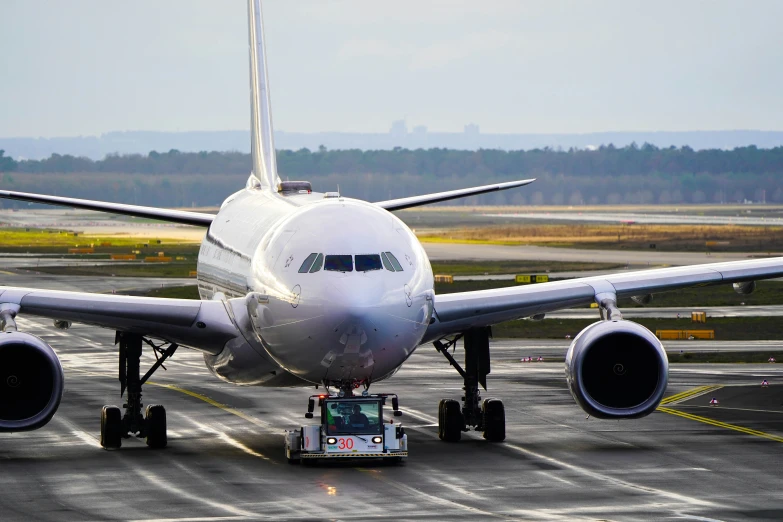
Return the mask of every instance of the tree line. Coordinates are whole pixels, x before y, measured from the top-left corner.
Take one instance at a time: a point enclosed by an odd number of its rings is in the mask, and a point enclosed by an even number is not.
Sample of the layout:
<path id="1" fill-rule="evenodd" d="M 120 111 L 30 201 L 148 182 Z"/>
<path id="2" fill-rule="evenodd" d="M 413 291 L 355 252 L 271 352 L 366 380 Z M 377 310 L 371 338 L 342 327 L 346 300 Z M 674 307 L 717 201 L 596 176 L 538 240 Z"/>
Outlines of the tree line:
<path id="1" fill-rule="evenodd" d="M 370 200 L 377 200 L 530 177 L 538 178 L 537 182 L 525 189 L 467 199 L 466 204 L 531 204 L 710 203 L 754 201 L 783 202 L 779 176 L 783 173 L 783 147 L 761 149 L 752 146 L 725 150 L 718 149 L 694 150 L 689 147 L 660 148 L 647 144 L 640 146 L 633 144 L 626 147 L 603 146 L 594 150 L 574 149 L 567 150 L 537 149 L 524 151 L 428 149 L 358 150 L 280 150 L 276 153 L 281 178 L 310 180 L 318 191 L 335 190 L 339 185 L 344 195 Z M 241 187 L 251 168 L 251 155 L 237 152 L 205 152 L 189 153 L 172 150 L 144 155 L 109 155 L 101 160 L 55 154 L 43 160 L 14 160 L 0 151 L 0 170 L 3 189 L 55 192 L 59 194 L 124 202 L 148 202 L 151 191 L 157 204 L 182 206 L 219 204 L 225 196 Z"/>

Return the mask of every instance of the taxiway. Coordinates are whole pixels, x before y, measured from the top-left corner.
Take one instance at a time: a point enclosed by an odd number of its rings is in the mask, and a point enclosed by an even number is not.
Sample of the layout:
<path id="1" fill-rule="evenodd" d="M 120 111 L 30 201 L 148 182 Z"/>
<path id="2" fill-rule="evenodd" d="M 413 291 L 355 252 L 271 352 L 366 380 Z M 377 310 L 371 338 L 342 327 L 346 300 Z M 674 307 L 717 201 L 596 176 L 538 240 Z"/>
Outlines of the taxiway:
<path id="1" fill-rule="evenodd" d="M 282 430 L 306 422 L 303 415 L 311 389 L 271 389 L 231 386 L 210 376 L 198 353 L 181 349 L 144 391 L 144 403 L 164 403 L 169 414 L 170 447 L 161 451 L 148 450 L 141 440 L 126 440 L 119 451 L 104 451 L 98 445 L 99 413 L 102 404 L 122 404 L 116 372 L 117 358 L 112 332 L 76 324 L 66 333 L 52 328 L 47 321 L 21 317 L 20 329 L 41 337 L 57 349 L 66 370 L 66 391 L 60 410 L 50 424 L 37 432 L 0 435 L 0 510 L 3 520 L 348 520 L 467 520 L 690 519 L 695 520 L 778 519 L 783 517 L 781 458 L 783 427 L 783 368 L 776 365 L 674 365 L 668 395 L 696 389 L 689 401 L 667 406 L 688 416 L 659 412 L 638 421 L 612 422 L 587 419 L 566 390 L 562 363 L 520 364 L 526 341 L 494 342 L 488 395 L 503 398 L 507 408 L 507 441 L 489 445 L 477 434 L 467 433 L 459 444 L 447 444 L 437 440 L 437 399 L 460 396 L 460 377 L 431 346 L 422 346 L 394 377 L 373 387 L 374 391 L 392 391 L 400 394 L 411 451 L 409 462 L 402 466 L 367 463 L 305 467 L 288 465 L 283 456 Z M 707 407 L 711 394 L 720 398 L 720 407 Z M 551 348 L 564 351 L 568 342 L 554 341 Z M 143 365 L 153 362 L 152 354 L 144 354 Z M 771 383 L 767 389 L 758 386 L 763 377 Z"/>

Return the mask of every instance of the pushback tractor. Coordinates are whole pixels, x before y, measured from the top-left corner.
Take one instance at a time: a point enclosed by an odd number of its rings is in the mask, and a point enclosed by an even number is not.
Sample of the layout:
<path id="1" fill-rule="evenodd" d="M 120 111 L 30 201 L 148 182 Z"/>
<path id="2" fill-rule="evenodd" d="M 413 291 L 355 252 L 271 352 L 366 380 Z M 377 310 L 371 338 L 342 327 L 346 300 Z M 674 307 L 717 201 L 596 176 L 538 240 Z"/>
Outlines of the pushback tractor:
<path id="1" fill-rule="evenodd" d="M 401 424 L 395 423 L 393 418 L 384 423 L 383 412 L 388 399 L 391 400 L 393 415 L 397 417 L 401 416 L 396 395 L 380 394 L 350 397 L 345 396 L 315 395 L 310 397 L 305 418 L 313 419 L 316 406 L 320 409 L 320 423 L 307 425 L 285 433 L 285 451 L 288 461 L 293 464 L 305 461 L 336 459 L 391 459 L 396 462 L 401 462 L 408 457 L 407 436 Z"/>

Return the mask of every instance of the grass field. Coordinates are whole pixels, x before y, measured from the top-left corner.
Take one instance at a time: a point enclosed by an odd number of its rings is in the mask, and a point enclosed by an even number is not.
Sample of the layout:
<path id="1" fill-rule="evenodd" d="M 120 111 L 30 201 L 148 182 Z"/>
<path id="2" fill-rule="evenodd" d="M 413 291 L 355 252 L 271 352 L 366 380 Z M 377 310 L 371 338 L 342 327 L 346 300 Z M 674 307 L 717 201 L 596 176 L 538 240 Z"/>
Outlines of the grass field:
<path id="1" fill-rule="evenodd" d="M 520 224 L 454 228 L 434 233 L 430 231 L 418 238 L 424 242 L 436 242 L 505 245 L 532 245 L 562 247 L 574 247 L 590 249 L 643 250 L 652 248 L 669 251 L 715 251 L 774 252 L 783 250 L 783 227 L 761 227 L 726 225 L 670 225 L 648 224 L 617 225 L 611 224 L 575 224 Z"/>
<path id="2" fill-rule="evenodd" d="M 196 285 L 187 285 L 189 286 L 171 287 L 153 289 L 143 294 L 150 297 L 165 298 L 190 299 L 200 299 Z"/>
<path id="3" fill-rule="evenodd" d="M 645 318 L 632 320 L 655 332 L 657 330 L 671 330 L 704 329 L 715 330 L 715 340 L 763 340 L 783 338 L 783 321 L 778 317 L 745 317 L 741 318 L 712 318 L 705 324 L 692 323 L 690 319 L 649 319 Z M 545 319 L 540 321 L 520 320 L 501 323 L 492 327 L 493 335 L 498 338 L 538 338 L 565 339 L 568 334 L 573 338 L 583 329 L 598 320 L 597 313 L 595 320 L 568 319 Z"/>
<path id="4" fill-rule="evenodd" d="M 190 241 L 175 241 L 162 239 L 138 238 L 124 235 L 108 236 L 97 236 L 83 235 L 69 231 L 49 229 L 19 228 L 0 228 L 0 251 L 8 253 L 28 253 L 67 254 L 69 248 L 95 248 L 96 255 L 105 258 L 110 254 L 122 253 L 126 254 L 134 250 L 140 250 L 142 255 L 156 255 L 160 250 L 173 255 L 195 255 L 198 251 L 199 243 Z"/>

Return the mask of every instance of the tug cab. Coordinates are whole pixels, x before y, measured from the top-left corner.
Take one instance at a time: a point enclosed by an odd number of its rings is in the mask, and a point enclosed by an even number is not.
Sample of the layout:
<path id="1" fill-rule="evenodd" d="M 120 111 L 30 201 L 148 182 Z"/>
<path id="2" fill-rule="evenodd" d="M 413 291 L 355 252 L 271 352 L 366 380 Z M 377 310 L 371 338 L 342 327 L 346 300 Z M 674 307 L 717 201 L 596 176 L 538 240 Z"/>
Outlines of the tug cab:
<path id="1" fill-rule="evenodd" d="M 387 399 L 391 399 L 394 416 L 402 415 L 398 407 L 398 399 L 396 395 L 373 395 L 345 397 L 322 395 L 315 395 L 310 397 L 305 417 L 312 420 L 316 405 L 320 411 L 320 424 L 305 425 L 296 430 L 285 432 L 285 447 L 286 457 L 290 463 L 297 463 L 301 460 L 347 458 L 370 459 L 394 459 L 399 462 L 408 457 L 407 444 L 407 437 L 402 426 L 394 423 L 392 419 L 384 423 L 383 414 Z"/>

